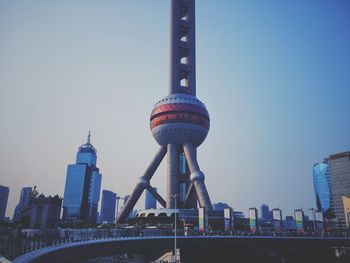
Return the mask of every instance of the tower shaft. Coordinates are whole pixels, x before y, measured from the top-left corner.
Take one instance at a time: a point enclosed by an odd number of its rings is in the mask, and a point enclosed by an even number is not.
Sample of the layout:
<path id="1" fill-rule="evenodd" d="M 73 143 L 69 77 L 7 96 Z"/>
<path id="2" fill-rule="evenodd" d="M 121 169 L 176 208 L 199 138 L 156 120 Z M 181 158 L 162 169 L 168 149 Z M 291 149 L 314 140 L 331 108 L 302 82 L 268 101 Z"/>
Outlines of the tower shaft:
<path id="1" fill-rule="evenodd" d="M 194 96 L 196 95 L 196 74 L 195 51 L 195 0 L 171 0 L 171 23 L 170 46 L 170 82 L 169 95 L 179 93 L 185 93 Z M 167 156 L 168 154 L 167 171 L 167 191 L 166 195 L 167 204 L 167 208 L 175 208 L 175 201 L 172 196 L 179 193 L 179 184 L 186 184 L 186 192 L 189 187 L 189 170 L 187 173 L 180 181 L 179 163 L 180 157 L 179 147 L 172 144 L 168 146 Z M 196 207 L 196 202 L 192 197 L 192 202 L 188 202 L 191 207 Z"/>
<path id="2" fill-rule="evenodd" d="M 176 93 L 186 93 L 196 97 L 196 79 L 195 46 L 195 0 L 171 0 L 171 13 L 170 58 L 170 82 L 169 95 Z"/>
<path id="3" fill-rule="evenodd" d="M 175 195 L 177 195 L 179 190 L 179 170 L 180 166 L 179 159 L 179 149 L 178 145 L 174 144 L 168 144 L 167 147 L 167 178 L 166 199 L 166 208 L 175 208 Z"/>

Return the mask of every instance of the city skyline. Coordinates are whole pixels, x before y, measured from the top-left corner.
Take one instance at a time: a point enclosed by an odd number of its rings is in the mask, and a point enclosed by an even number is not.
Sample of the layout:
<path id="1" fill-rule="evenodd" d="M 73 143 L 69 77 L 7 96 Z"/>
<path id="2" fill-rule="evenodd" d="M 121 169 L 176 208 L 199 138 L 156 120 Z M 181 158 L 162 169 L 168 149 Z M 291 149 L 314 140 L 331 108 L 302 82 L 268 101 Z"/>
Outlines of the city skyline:
<path id="1" fill-rule="evenodd" d="M 295 208 L 302 207 L 306 210 L 316 206 L 312 183 L 312 166 L 325 156 L 350 149 L 349 77 L 347 73 L 350 59 L 349 4 L 341 1 L 333 5 L 328 2 L 307 2 L 262 4 L 255 1 L 247 3 L 224 1 L 219 5 L 207 1 L 197 2 L 197 84 L 199 95 L 210 111 L 212 126 L 205 144 L 198 149 L 199 162 L 206 175 L 206 183 L 213 202 L 224 202 L 247 214 L 248 208 L 266 203 L 272 208 L 279 207 L 291 214 Z M 46 194 L 63 196 L 66 165 L 73 162 L 76 148 L 91 128 L 95 147 L 99 150 L 99 166 L 103 176 L 101 189 L 107 188 L 124 196 L 132 191 L 136 178 L 140 176 L 157 147 L 152 138 L 148 123 L 151 106 L 161 97 L 168 86 L 168 18 L 169 2 L 153 0 L 128 3 L 120 1 L 97 4 L 78 2 L 47 3 L 27 5 L 20 1 L 0 4 L 0 30 L 6 38 L 0 45 L 0 55 L 5 57 L 0 61 L 1 117 L 4 132 L 1 137 L 1 184 L 11 187 L 6 216 L 11 216 L 22 187 L 37 185 Z M 165 193 L 165 168 L 164 163 L 156 173 L 153 183 L 161 194 Z M 203 20 L 210 14 L 221 14 L 213 20 Z M 142 151 L 132 151 L 141 144 Z M 140 200 L 137 207 L 141 208 L 145 201 Z"/>

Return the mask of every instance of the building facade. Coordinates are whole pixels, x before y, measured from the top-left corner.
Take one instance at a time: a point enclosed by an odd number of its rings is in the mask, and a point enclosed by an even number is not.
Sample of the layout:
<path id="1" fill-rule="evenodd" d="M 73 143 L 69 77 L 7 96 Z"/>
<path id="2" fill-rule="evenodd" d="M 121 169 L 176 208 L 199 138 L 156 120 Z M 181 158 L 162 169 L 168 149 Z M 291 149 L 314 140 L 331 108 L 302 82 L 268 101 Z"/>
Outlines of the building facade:
<path id="1" fill-rule="evenodd" d="M 15 208 L 13 219 L 13 222 L 17 222 L 20 221 L 21 217 L 22 210 L 26 208 L 30 200 L 31 195 L 32 191 L 32 187 L 23 187 L 21 191 L 20 198 L 19 202 Z"/>
<path id="2" fill-rule="evenodd" d="M 100 197 L 101 180 L 102 176 L 99 172 L 99 168 L 96 167 L 97 157 L 96 150 L 90 142 L 90 132 L 86 143 L 79 147 L 76 159 L 76 163 L 68 165 L 64 194 L 63 209 L 63 219 L 66 221 L 70 221 L 75 222 L 82 221 L 90 223 L 96 223 L 97 217 L 98 204 Z"/>
<path id="3" fill-rule="evenodd" d="M 55 229 L 59 226 L 60 219 L 62 200 L 58 195 L 51 197 L 52 196 L 46 197 L 42 194 L 38 196 L 31 199 L 29 206 L 30 210 L 29 228 L 44 229 Z"/>
<path id="4" fill-rule="evenodd" d="M 316 202 L 318 210 L 323 212 L 325 219 L 328 219 L 330 223 L 332 223 L 331 227 L 345 227 L 347 222 L 346 217 L 345 208 L 343 200 L 348 200 L 343 198 L 344 197 L 350 196 L 350 152 L 344 152 L 331 155 L 326 159 L 323 162 L 317 163 L 313 166 L 313 179 Z"/>
<path id="5" fill-rule="evenodd" d="M 0 221 L 4 220 L 5 218 L 6 211 L 8 199 L 9 193 L 9 187 L 8 187 L 1 185 L 0 186 Z"/>
<path id="6" fill-rule="evenodd" d="M 216 211 L 224 211 L 224 209 L 231 207 L 226 203 L 220 202 L 216 203 L 213 203 L 213 210 Z"/>
<path id="7" fill-rule="evenodd" d="M 269 206 L 265 204 L 262 204 L 260 208 L 261 218 L 264 221 L 270 221 L 271 219 L 271 213 L 269 209 Z"/>
<path id="8" fill-rule="evenodd" d="M 330 180 L 329 170 L 328 159 L 327 159 L 322 162 L 316 163 L 313 167 L 313 182 L 316 201 L 316 205 L 319 212 L 320 211 L 324 214 L 326 218 L 330 218 L 334 217 L 334 213 L 331 209 L 332 199 L 331 185 Z"/>
<path id="9" fill-rule="evenodd" d="M 339 154 L 330 155 L 329 160 L 329 167 L 330 181 L 333 203 L 333 208 L 335 216 L 339 223 L 340 227 L 346 227 L 346 221 L 344 211 L 343 196 L 350 196 L 350 152 L 337 153 Z"/>
<path id="10" fill-rule="evenodd" d="M 117 194 L 111 191 L 105 190 L 103 190 L 102 193 L 101 213 L 100 214 L 100 222 L 105 223 L 109 223 L 109 224 L 114 222 L 116 213 L 116 204 Z"/>
<path id="11" fill-rule="evenodd" d="M 145 192 L 145 210 L 150 209 L 156 209 L 157 205 L 157 202 L 155 198 L 152 194 L 152 193 L 147 190 Z M 155 187 L 153 187 L 153 189 L 156 193 L 157 192 L 157 188 Z"/>
<path id="12" fill-rule="evenodd" d="M 344 214 L 346 222 L 346 225 L 348 229 L 350 226 L 350 196 L 344 196 L 342 197 L 344 208 Z"/>

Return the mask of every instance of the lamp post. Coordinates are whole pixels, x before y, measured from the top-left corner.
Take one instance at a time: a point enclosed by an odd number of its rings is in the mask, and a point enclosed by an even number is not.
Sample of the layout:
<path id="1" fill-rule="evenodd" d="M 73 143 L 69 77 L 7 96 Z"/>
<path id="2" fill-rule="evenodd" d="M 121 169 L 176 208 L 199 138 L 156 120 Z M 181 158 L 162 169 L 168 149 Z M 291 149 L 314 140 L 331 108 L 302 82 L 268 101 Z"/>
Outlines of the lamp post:
<path id="1" fill-rule="evenodd" d="M 178 262 L 177 261 L 177 253 L 176 255 L 177 249 L 177 204 L 178 194 L 171 195 L 172 198 L 174 198 L 175 204 L 174 222 L 174 253 L 173 251 L 174 263 Z"/>

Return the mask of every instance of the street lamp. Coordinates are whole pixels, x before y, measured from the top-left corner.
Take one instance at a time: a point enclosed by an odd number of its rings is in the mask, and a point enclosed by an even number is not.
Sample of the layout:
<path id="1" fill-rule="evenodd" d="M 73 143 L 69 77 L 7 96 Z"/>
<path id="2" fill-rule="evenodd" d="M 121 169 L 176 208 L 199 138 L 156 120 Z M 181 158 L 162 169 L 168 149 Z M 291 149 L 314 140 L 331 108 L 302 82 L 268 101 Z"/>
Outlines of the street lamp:
<path id="1" fill-rule="evenodd" d="M 173 198 L 174 198 L 175 204 L 174 222 L 174 250 L 173 254 L 174 258 L 174 263 L 178 262 L 177 261 L 177 256 L 176 252 L 177 248 L 177 204 L 178 194 L 174 194 L 170 196 Z"/>

